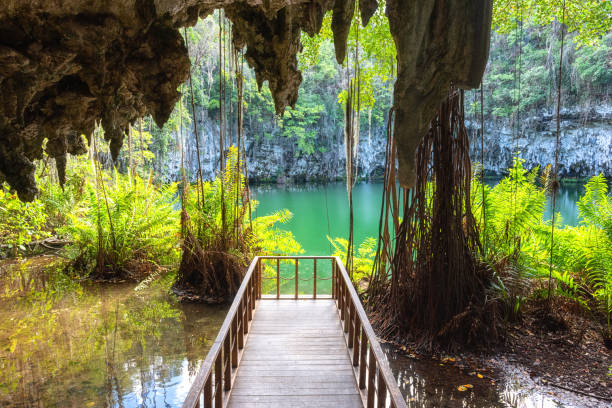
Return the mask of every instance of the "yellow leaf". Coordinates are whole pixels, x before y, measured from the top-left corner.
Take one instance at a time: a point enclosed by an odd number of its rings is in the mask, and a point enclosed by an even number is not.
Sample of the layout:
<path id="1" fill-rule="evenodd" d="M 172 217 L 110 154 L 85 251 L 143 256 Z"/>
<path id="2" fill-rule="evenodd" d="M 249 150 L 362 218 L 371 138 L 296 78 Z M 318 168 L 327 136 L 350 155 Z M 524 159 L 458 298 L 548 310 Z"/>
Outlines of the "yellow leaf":
<path id="1" fill-rule="evenodd" d="M 471 384 L 465 384 L 464 387 L 472 389 L 470 388 L 473 388 L 473 385 Z"/>
<path id="2" fill-rule="evenodd" d="M 465 385 L 461 385 L 457 387 L 457 390 L 461 392 L 463 392 L 467 390 L 467 387 L 463 386 Z"/>
<path id="3" fill-rule="evenodd" d="M 483 375 L 479 373 L 477 375 L 478 378 L 482 379 L 483 377 Z"/>

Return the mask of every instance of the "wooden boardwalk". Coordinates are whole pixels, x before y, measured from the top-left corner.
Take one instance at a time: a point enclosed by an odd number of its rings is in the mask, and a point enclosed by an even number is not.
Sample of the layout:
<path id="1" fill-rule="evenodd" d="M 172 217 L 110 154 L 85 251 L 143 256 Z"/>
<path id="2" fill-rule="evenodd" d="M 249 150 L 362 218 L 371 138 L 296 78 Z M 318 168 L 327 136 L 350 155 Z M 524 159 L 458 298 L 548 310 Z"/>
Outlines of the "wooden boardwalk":
<path id="1" fill-rule="evenodd" d="M 216 339 L 198 372 L 183 404 L 183 408 L 217 408 L 328 407 L 405 408 L 406 405 L 351 281 L 339 257 L 267 257 L 255 257 L 248 270 Z M 292 297 L 280 296 L 280 262 L 295 262 L 294 289 Z M 317 296 L 317 280 L 330 279 L 317 277 L 317 262 L 331 262 L 332 270 L 332 294 L 325 297 Z M 298 293 L 299 264 L 305 261 L 313 261 L 312 294 Z M 275 279 L 276 295 L 262 297 L 262 283 L 264 279 Z M 276 271 L 270 274 L 270 265 L 276 264 Z M 266 266 L 268 276 L 264 277 L 262 271 Z"/>
<path id="2" fill-rule="evenodd" d="M 263 300 L 258 306 L 245 347 L 244 354 L 237 371 L 234 384 L 229 399 L 229 407 L 358 407 L 362 406 L 360 393 L 346 345 L 343 331 L 334 300 Z"/>

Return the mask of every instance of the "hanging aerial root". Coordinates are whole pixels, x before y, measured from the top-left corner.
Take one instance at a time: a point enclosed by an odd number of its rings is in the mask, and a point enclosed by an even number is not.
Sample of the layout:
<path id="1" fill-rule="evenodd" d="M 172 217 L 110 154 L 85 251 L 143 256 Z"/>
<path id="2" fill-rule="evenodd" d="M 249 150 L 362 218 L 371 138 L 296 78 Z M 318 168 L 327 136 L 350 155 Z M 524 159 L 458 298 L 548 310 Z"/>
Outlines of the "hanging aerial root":
<path id="1" fill-rule="evenodd" d="M 495 341 L 498 337 L 498 306 L 489 290 L 493 271 L 478 257 L 482 250 L 470 203 L 471 167 L 467 132 L 464 125 L 463 94 L 452 88 L 449 97 L 440 107 L 437 117 L 432 122 L 429 131 L 417 150 L 417 184 L 410 192 L 410 199 L 405 200 L 403 220 L 397 232 L 390 274 L 385 270 L 378 271 L 387 290 L 373 290 L 369 305 L 373 320 L 383 336 L 390 340 L 412 343 L 414 347 L 423 351 L 438 349 L 453 349 L 460 345 L 472 345 L 485 341 Z"/>

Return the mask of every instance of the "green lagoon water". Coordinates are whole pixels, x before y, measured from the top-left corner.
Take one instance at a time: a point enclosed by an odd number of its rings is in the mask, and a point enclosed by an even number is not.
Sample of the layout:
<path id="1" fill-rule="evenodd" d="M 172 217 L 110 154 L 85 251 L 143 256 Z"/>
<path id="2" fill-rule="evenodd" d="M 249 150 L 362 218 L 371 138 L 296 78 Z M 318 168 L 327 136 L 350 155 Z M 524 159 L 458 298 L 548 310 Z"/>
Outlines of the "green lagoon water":
<path id="1" fill-rule="evenodd" d="M 302 246 L 306 255 L 328 255 L 333 251 L 326 236 L 347 238 L 349 221 L 348 201 L 345 183 L 333 183 L 331 184 L 292 186 L 285 187 L 273 186 L 258 186 L 253 188 L 254 198 L 260 202 L 255 212 L 256 216 L 266 215 L 283 208 L 290 210 L 293 214 L 292 220 L 282 227 L 293 232 L 296 239 Z M 355 186 L 353 193 L 354 217 L 354 241 L 357 246 L 367 237 L 376 237 L 378 233 L 379 217 L 381 205 L 382 183 L 360 183 Z M 576 202 L 585 190 L 582 184 L 562 184 L 557 199 L 558 210 L 565 225 L 575 225 L 579 222 Z M 550 219 L 550 209 L 548 208 L 544 216 Z M 493 186 L 497 182 L 493 180 L 488 183 Z"/>

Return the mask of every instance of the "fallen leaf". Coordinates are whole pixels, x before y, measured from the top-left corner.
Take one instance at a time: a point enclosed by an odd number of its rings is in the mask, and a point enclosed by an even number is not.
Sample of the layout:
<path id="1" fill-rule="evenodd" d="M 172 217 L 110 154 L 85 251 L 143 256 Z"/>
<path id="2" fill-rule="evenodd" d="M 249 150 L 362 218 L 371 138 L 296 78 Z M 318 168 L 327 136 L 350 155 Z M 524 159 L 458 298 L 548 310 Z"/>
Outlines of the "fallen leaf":
<path id="1" fill-rule="evenodd" d="M 472 389 L 470 388 L 473 388 L 473 385 L 471 384 L 465 384 L 464 387 Z"/>
<path id="2" fill-rule="evenodd" d="M 457 390 L 461 392 L 467 391 L 467 387 L 463 386 L 465 385 L 461 385 L 457 387 Z"/>
<path id="3" fill-rule="evenodd" d="M 477 375 L 478 378 L 482 379 L 483 377 L 483 375 L 479 373 Z"/>

